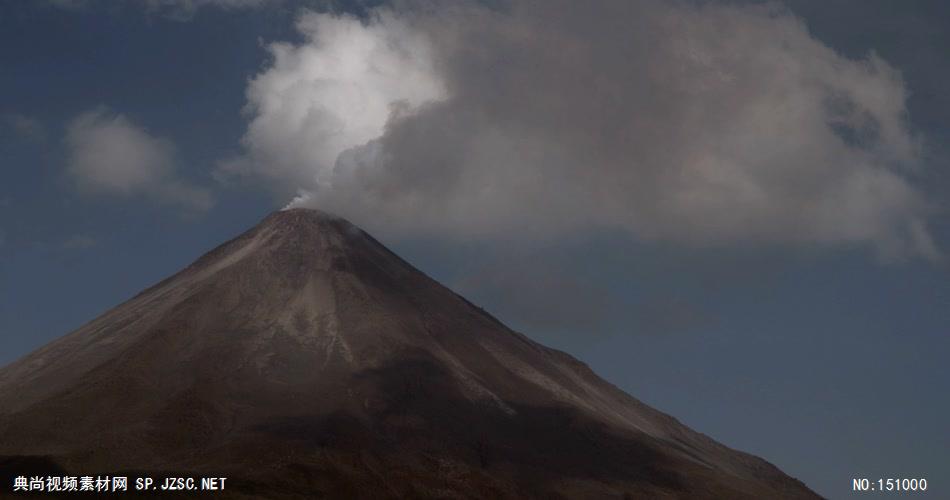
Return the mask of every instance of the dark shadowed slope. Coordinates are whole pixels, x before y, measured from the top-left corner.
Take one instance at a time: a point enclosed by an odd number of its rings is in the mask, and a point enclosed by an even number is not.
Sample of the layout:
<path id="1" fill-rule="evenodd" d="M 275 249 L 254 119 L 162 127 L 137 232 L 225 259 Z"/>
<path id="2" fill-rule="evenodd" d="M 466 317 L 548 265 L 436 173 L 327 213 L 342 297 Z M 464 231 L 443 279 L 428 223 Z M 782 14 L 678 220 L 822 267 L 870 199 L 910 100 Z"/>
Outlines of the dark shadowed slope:
<path id="1" fill-rule="evenodd" d="M 272 214 L 250 231 L 208 253 L 187 268 L 73 332 L 0 370 L 0 452 L 8 461 L 49 460 L 67 471 L 98 473 L 114 471 L 181 471 L 227 475 L 233 496 L 365 498 L 396 497 L 481 498 L 816 498 L 805 486 L 759 458 L 724 447 L 633 398 L 596 376 L 587 366 L 564 353 L 538 345 L 418 271 L 349 222 L 317 211 L 292 210 Z"/>

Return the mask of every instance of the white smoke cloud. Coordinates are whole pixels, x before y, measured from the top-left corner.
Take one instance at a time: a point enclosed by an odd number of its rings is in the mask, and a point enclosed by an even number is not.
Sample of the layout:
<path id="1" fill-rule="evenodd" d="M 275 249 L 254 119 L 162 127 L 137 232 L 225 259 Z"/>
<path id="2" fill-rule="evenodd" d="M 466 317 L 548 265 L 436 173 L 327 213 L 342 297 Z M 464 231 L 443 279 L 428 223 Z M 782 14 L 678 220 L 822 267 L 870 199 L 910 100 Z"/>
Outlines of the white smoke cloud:
<path id="1" fill-rule="evenodd" d="M 312 189 L 332 178 L 336 158 L 346 150 L 381 136 L 390 116 L 444 95 L 443 85 L 432 65 L 433 55 L 427 37 L 413 30 L 404 20 L 382 11 L 366 24 L 353 17 L 306 13 L 299 18 L 297 28 L 308 42 L 300 46 L 284 43 L 273 43 L 269 48 L 273 61 L 271 68 L 251 81 L 247 91 L 248 100 L 247 111 L 253 115 L 243 142 L 249 156 L 225 164 L 218 174 L 237 173 L 251 171 L 284 184 L 289 183 L 301 189 Z"/>
<path id="2" fill-rule="evenodd" d="M 175 148 L 172 142 L 166 139 L 153 136 L 121 114 L 113 113 L 103 107 L 80 114 L 67 127 L 66 142 L 69 156 L 67 170 L 79 190 L 87 194 L 132 197 L 145 196 L 164 203 L 174 204 L 189 210 L 206 210 L 213 204 L 212 199 L 207 190 L 191 185 L 175 175 Z"/>
<path id="3" fill-rule="evenodd" d="M 693 245 L 758 243 L 809 246 L 868 246 L 887 256 L 938 256 L 925 224 L 931 207 L 911 182 L 921 162 L 921 145 L 907 124 L 906 89 L 898 71 L 873 53 L 860 60 L 847 59 L 812 37 L 799 19 L 779 7 L 613 0 L 580 4 L 566 0 L 513 0 L 494 11 L 465 2 L 415 3 L 398 13 L 381 8 L 365 21 L 323 14 L 305 13 L 297 24 L 305 42 L 272 44 L 273 63 L 249 83 L 247 109 L 252 119 L 244 139 L 246 154 L 222 167 L 222 171 L 249 173 L 269 180 L 278 191 L 299 195 L 293 204 L 329 209 L 381 231 L 466 238 L 518 234 L 555 238 L 600 226 L 627 231 L 638 237 Z"/>

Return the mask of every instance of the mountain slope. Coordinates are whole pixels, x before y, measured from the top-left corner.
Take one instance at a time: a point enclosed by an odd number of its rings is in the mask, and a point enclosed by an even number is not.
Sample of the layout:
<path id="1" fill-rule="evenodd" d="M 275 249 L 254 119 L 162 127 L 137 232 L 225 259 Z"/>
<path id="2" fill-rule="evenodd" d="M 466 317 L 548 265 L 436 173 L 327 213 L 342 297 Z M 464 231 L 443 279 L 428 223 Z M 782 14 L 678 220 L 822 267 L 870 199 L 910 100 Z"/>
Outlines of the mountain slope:
<path id="1" fill-rule="evenodd" d="M 585 364 L 520 335 L 406 263 L 364 232 L 340 218 L 308 209 L 273 213 L 250 231 L 206 254 L 190 266 L 71 333 L 0 370 L 0 456 L 46 457 L 67 470 L 99 473 L 118 470 L 203 472 L 229 476 L 232 495 L 292 497 L 587 498 L 633 497 L 730 498 L 816 498 L 806 487 L 759 458 L 729 449 L 645 405 L 596 376 Z"/>

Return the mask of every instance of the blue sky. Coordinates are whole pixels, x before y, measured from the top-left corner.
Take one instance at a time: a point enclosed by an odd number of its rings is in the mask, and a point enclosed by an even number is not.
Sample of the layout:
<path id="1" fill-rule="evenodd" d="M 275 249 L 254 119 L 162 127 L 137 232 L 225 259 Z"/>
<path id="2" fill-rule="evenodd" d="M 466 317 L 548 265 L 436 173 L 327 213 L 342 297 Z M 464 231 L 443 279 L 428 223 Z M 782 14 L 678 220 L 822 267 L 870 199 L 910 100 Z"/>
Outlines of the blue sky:
<path id="1" fill-rule="evenodd" d="M 414 17 L 400 12 L 354 25 L 300 10 L 304 4 L 159 3 L 143 1 L 118 4 L 95 2 L 0 2 L 0 297 L 0 363 L 7 363 L 92 319 L 303 194 L 301 202 L 340 212 L 377 235 L 410 262 L 542 343 L 565 350 L 626 391 L 730 446 L 763 456 L 828 497 L 848 496 L 852 477 L 926 477 L 934 490 L 950 464 L 948 377 L 950 290 L 947 268 L 947 156 L 950 66 L 945 60 L 950 12 L 941 2 L 794 2 L 764 15 L 753 2 L 683 4 L 684 32 L 667 32 L 649 23 L 670 13 L 645 3 L 638 37 L 596 39 L 580 63 L 550 61 L 532 45 L 476 39 L 447 14 Z M 707 29 L 743 34 L 736 44 L 686 53 L 699 69 L 731 73 L 743 86 L 717 95 L 735 110 L 815 101 L 813 87 L 791 85 L 773 102 L 769 90 L 794 80 L 789 67 L 826 57 L 813 78 L 858 96 L 845 109 L 867 107 L 871 128 L 845 117 L 850 148 L 826 149 L 830 135 L 767 136 L 771 121 L 751 128 L 732 126 L 748 115 L 719 112 L 690 77 L 681 103 L 636 75 L 659 74 L 682 83 L 652 56 L 670 40 L 707 41 Z M 330 79 L 313 66 L 330 57 L 373 58 L 377 67 L 399 66 L 391 79 L 352 75 L 366 103 L 403 99 L 411 110 L 404 118 L 368 106 L 342 125 L 345 145 L 323 140 L 320 126 L 294 128 L 283 110 L 267 103 L 276 82 L 310 71 Z M 598 9 L 561 16 L 565 3 L 553 2 L 540 11 L 530 5 L 471 21 L 484 32 L 518 25 L 546 44 L 569 46 L 557 33 L 584 37 L 604 19 Z M 702 184 L 658 182 L 671 169 L 685 176 L 709 173 L 663 162 L 700 155 L 770 196 L 745 208 Z M 898 191 L 877 190 L 869 201 L 836 184 L 826 158 L 868 162 L 871 173 L 901 162 Z M 752 39 L 766 48 L 771 22 L 786 46 L 803 47 L 782 65 L 741 66 L 729 55 Z M 730 131 L 712 138 L 735 147 L 720 157 L 691 140 L 706 130 L 663 120 L 697 110 L 711 119 L 698 125 Z M 823 199 L 788 192 L 789 178 L 851 201 L 805 217 Z M 94 152 L 124 137 L 137 146 L 134 162 L 118 150 L 104 172 Z M 305 87 L 308 102 L 349 98 L 336 87 Z M 401 49 L 367 54 L 349 50 L 361 41 L 383 39 Z M 369 12 L 339 1 L 309 4 L 317 12 Z M 712 201 L 700 210 L 670 202 L 697 191 Z M 771 145 L 802 144 L 779 160 L 749 143 Z M 861 99 L 867 89 L 906 98 L 886 106 Z M 331 188 L 318 176 L 341 171 L 348 161 L 361 176 L 335 178 Z M 932 250 L 904 229 L 922 223 Z M 398 163 L 364 163 L 382 149 Z M 871 207 L 851 218 L 835 219 L 849 206 Z M 763 161 L 733 170 L 727 159 Z M 320 163 L 334 146 L 335 171 Z M 559 158 L 589 158 L 583 170 Z M 871 50 L 885 65 L 867 70 Z M 618 129 L 630 133 L 620 141 L 604 140 Z M 535 16 L 559 31 L 545 31 L 533 24 Z M 124 167 L 147 169 L 141 182 Z M 291 108 L 296 96 L 276 93 Z M 890 123 L 897 127 L 893 141 L 885 138 Z M 920 142 L 907 153 L 904 137 Z M 597 106 L 609 94 L 616 106 Z M 443 36 L 434 49 L 425 40 Z M 744 70 L 759 77 L 744 83 Z"/>

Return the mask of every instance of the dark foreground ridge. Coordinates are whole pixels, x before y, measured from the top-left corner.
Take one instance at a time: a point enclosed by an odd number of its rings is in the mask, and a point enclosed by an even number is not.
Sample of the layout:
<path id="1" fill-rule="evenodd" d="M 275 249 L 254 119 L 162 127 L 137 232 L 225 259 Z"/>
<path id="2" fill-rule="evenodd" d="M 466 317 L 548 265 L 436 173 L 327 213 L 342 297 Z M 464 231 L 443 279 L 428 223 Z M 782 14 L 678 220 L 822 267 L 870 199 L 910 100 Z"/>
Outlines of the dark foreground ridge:
<path id="1" fill-rule="evenodd" d="M 815 494 L 762 459 L 727 448 L 618 390 L 568 354 L 544 347 L 515 332 L 417 270 L 349 222 L 321 212 L 297 209 L 273 213 L 251 230 L 209 252 L 188 267 L 78 329 L 0 370 L 0 468 L 6 475 L 154 475 L 224 476 L 229 480 L 216 498 L 818 498 Z M 0 486 L 0 495 L 11 493 L 12 477 Z"/>

